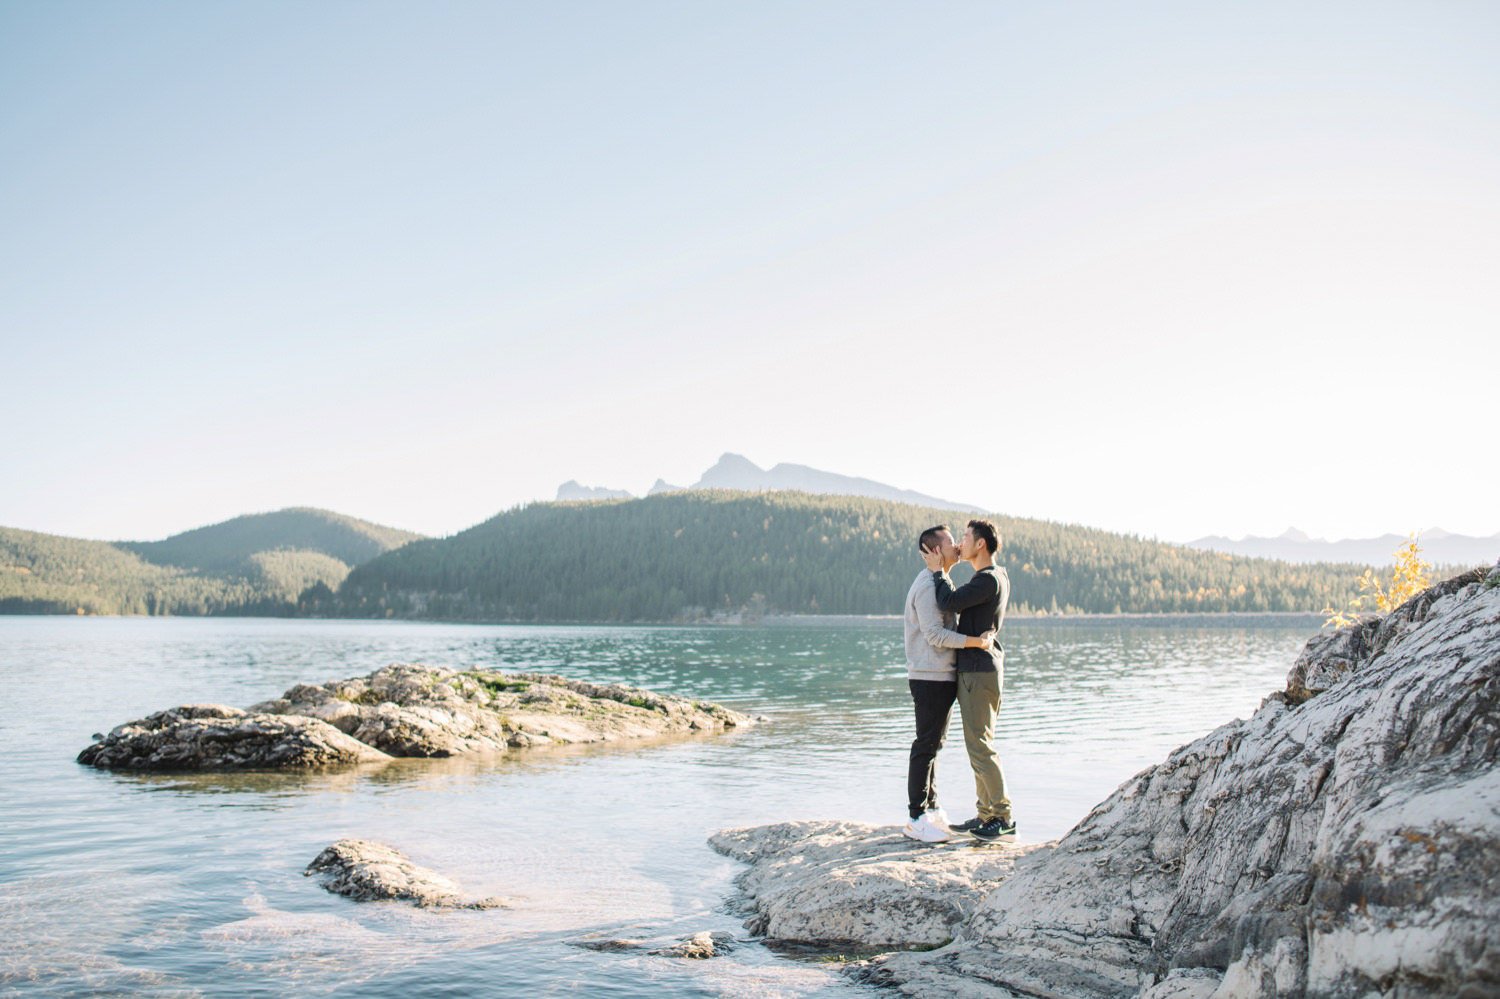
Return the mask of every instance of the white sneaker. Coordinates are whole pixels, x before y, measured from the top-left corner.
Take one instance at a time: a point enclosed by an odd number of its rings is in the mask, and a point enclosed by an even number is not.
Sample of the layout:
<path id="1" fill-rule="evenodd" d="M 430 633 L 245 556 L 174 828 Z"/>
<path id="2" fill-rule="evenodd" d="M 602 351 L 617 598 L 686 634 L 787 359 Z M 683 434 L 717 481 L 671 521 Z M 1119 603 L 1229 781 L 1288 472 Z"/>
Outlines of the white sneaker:
<path id="1" fill-rule="evenodd" d="M 950 821 L 946 812 L 942 807 L 927 810 L 927 814 L 936 826 L 946 832 L 951 836 L 953 832 Z"/>
<path id="2" fill-rule="evenodd" d="M 952 838 L 952 834 L 947 830 L 946 823 L 940 825 L 934 820 L 934 811 L 929 811 L 915 819 L 909 819 L 902 828 L 903 835 L 921 842 L 932 843 L 938 843 L 945 842 Z"/>

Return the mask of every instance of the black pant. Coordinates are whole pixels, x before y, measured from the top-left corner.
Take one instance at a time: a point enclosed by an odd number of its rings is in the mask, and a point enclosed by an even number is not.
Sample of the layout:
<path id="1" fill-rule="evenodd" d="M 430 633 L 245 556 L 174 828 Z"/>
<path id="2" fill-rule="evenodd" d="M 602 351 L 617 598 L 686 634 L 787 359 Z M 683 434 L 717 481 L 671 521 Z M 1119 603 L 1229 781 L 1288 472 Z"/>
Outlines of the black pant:
<path id="1" fill-rule="evenodd" d="M 952 710 L 957 694 L 957 681 L 929 681 L 912 679 L 908 681 L 915 707 L 916 737 L 911 746 L 908 775 L 908 804 L 910 817 L 916 818 L 929 809 L 938 807 L 935 783 L 937 755 L 944 743 Z"/>

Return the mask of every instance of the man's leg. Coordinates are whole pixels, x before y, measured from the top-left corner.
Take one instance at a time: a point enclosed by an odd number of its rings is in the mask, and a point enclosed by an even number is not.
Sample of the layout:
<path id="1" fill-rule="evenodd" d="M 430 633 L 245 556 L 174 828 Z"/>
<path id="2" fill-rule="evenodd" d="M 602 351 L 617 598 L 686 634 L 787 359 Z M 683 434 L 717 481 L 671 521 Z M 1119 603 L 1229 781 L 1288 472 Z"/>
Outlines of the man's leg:
<path id="1" fill-rule="evenodd" d="M 935 783 L 936 758 L 944 742 L 957 692 L 957 684 L 952 681 L 908 680 L 914 703 L 916 722 L 916 737 L 911 746 L 908 775 L 909 816 L 916 819 L 928 809 L 937 807 Z"/>
<path id="2" fill-rule="evenodd" d="M 960 672 L 958 676 L 958 700 L 969 759 L 975 776 L 978 818 L 985 821 L 996 818 L 1009 822 L 1012 818 L 1011 803 L 1006 794 L 1005 781 L 994 742 L 994 729 L 1000 706 L 1000 675 L 996 672 Z"/>

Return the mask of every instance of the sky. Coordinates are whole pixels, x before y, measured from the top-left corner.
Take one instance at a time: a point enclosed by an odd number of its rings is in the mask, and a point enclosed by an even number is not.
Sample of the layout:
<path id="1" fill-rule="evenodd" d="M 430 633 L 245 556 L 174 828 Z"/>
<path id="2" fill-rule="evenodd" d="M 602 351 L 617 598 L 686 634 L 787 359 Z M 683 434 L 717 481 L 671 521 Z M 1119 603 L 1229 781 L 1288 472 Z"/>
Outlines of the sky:
<path id="1" fill-rule="evenodd" d="M 86 537 L 148 540 L 248 512 L 309 505 L 442 536 L 521 503 L 552 498 L 565 479 L 642 492 L 657 478 L 690 484 L 725 451 L 861 476 L 995 510 L 1174 540 L 1301 530 L 1335 539 L 1439 526 L 1462 534 L 1500 533 L 1494 407 L 1500 334 L 1500 8 L 1487 2 L 1178 4 L 839 3 L 120 3 L 0 0 L 0 526 Z"/>

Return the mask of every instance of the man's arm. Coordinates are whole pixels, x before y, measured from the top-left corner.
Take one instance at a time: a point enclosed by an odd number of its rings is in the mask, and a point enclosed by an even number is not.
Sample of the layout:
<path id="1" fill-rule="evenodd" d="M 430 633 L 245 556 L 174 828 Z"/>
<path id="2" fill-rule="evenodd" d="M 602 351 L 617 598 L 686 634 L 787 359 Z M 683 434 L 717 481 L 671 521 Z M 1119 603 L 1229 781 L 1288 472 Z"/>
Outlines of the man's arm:
<path id="1" fill-rule="evenodd" d="M 913 599 L 919 627 L 926 641 L 933 646 L 941 648 L 962 648 L 966 646 L 968 637 L 950 629 L 945 628 L 936 601 L 933 589 L 926 587 L 918 587 Z"/>
<path id="2" fill-rule="evenodd" d="M 978 571 L 970 581 L 955 589 L 946 574 L 940 571 L 933 572 L 935 601 L 940 610 L 956 612 L 990 601 L 997 595 L 997 584 L 994 573 Z"/>

